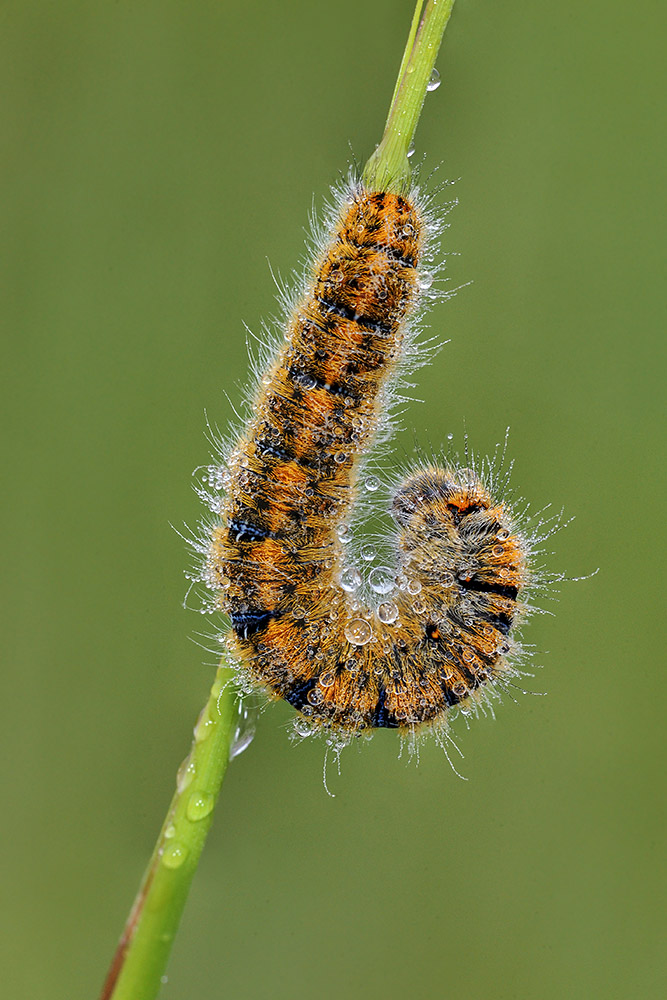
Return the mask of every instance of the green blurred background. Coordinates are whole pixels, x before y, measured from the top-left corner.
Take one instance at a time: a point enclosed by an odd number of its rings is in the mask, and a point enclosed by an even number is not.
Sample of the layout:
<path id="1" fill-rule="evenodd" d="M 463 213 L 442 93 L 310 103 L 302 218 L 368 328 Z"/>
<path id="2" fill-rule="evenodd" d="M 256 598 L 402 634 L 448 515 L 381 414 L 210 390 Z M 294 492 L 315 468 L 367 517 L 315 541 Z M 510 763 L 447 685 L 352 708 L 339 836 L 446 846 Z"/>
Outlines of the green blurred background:
<path id="1" fill-rule="evenodd" d="M 171 961 L 164 999 L 323 997 L 594 998 L 664 996 L 663 803 L 665 688 L 660 546 L 665 518 L 659 434 L 663 407 L 659 212 L 665 149 L 657 146 L 663 4 L 606 0 L 536 4 L 523 0 L 458 0 L 439 61 L 443 84 L 427 101 L 416 147 L 449 178 L 460 201 L 444 239 L 452 283 L 475 282 L 432 313 L 432 327 L 452 342 L 419 378 L 419 396 L 406 421 L 424 441 L 461 440 L 464 421 L 475 449 L 490 451 L 510 424 L 515 487 L 538 505 L 551 501 L 577 520 L 552 540 L 551 567 L 575 576 L 602 567 L 597 578 L 563 586 L 555 617 L 538 617 L 525 630 L 544 668 L 532 686 L 549 696 L 508 702 L 493 720 L 457 728 L 468 782 L 457 779 L 438 748 L 427 742 L 418 768 L 398 759 L 396 734 L 382 732 L 361 752 L 347 751 L 332 800 L 322 791 L 322 745 L 290 745 L 284 704 L 264 713 L 253 747 L 232 766 Z M 412 0 L 197 2 L 25 2 L 0 7 L 3 126 L 3 573 L 3 837 L 2 994 L 13 1000 L 95 998 L 169 800 L 175 773 L 212 676 L 211 658 L 190 641 L 204 621 L 181 609 L 188 556 L 168 522 L 194 524 L 200 512 L 189 474 L 208 458 L 203 411 L 224 428 L 247 371 L 243 320 L 256 330 L 275 305 L 267 262 L 286 275 L 303 251 L 303 225 L 354 153 L 363 161 L 378 140 L 411 16 Z M 398 442 L 411 449 L 412 428 Z"/>

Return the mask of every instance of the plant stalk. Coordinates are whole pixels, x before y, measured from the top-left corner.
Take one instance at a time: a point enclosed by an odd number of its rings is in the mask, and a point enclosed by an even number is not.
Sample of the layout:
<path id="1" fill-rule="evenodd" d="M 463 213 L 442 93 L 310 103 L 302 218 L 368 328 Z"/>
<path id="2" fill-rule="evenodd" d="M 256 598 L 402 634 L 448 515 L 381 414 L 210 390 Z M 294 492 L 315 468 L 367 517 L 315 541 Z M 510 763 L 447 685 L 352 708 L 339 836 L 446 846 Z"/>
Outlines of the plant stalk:
<path id="1" fill-rule="evenodd" d="M 366 188 L 372 190 L 391 190 L 403 192 L 410 188 L 412 174 L 408 155 L 421 112 L 444 32 L 452 11 L 454 0 L 428 0 L 424 9 L 424 0 L 417 0 L 415 11 L 382 139 L 364 168 L 363 179 Z"/>
<path id="2" fill-rule="evenodd" d="M 223 663 L 219 667 L 207 702 L 196 724 L 191 750 L 178 772 L 177 788 L 122 935 L 99 1000 L 150 1000 L 157 996 L 190 886 L 212 821 L 214 809 L 228 763 L 236 709 L 236 700 L 233 684 L 234 672 Z"/>

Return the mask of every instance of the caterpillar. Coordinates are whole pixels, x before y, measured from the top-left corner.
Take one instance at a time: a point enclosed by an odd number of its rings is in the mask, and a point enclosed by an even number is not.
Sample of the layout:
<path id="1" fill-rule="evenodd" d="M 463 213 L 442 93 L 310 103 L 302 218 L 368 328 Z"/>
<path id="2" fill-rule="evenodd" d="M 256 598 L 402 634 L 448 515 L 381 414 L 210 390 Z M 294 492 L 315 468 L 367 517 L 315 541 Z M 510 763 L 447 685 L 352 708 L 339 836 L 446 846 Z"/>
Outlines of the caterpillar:
<path id="1" fill-rule="evenodd" d="M 297 733 L 326 732 L 337 747 L 378 728 L 395 728 L 405 733 L 447 726 L 452 715 L 483 703 L 517 676 L 515 626 L 526 610 L 525 591 L 532 578 L 531 539 L 503 501 L 493 497 L 491 466 L 428 463 L 409 470 L 392 491 L 388 506 L 393 525 L 393 564 L 373 568 L 365 585 L 360 569 L 346 558 L 351 519 L 362 484 L 362 472 L 372 443 L 387 438 L 387 419 L 398 379 L 415 354 L 420 314 L 432 283 L 433 242 L 442 224 L 416 186 L 407 194 L 371 189 L 352 178 L 336 200 L 320 251 L 286 310 L 282 344 L 259 376 L 248 424 L 229 448 L 221 445 L 200 492 L 214 515 L 196 544 L 203 558 L 197 575 L 212 594 L 211 606 L 229 616 L 228 651 L 238 666 L 240 686 L 284 699 L 297 710 Z M 365 479 L 366 492 L 375 492 L 377 481 Z"/>

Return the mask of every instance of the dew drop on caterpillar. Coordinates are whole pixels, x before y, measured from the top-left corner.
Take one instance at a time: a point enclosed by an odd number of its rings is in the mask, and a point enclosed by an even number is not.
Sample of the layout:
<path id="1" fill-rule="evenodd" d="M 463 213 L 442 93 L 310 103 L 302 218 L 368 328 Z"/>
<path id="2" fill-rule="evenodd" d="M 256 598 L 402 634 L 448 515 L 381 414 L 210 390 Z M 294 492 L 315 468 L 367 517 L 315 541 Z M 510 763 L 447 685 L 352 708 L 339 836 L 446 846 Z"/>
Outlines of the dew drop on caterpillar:
<path id="1" fill-rule="evenodd" d="M 374 494 L 380 482 L 362 474 L 370 447 L 384 431 L 396 380 L 415 353 L 415 324 L 432 282 L 432 244 L 440 224 L 417 188 L 406 194 L 368 188 L 352 179 L 339 196 L 319 253 L 287 312 L 282 343 L 259 377 L 248 424 L 208 473 L 208 488 L 201 491 L 215 516 L 197 544 L 203 558 L 199 576 L 212 594 L 212 607 L 229 615 L 228 649 L 238 664 L 240 686 L 284 699 L 298 711 L 297 733 L 326 731 L 336 747 L 377 728 L 395 728 L 409 734 L 428 727 L 445 730 L 451 714 L 478 705 L 517 676 L 513 631 L 526 606 L 525 591 L 532 577 L 530 542 L 503 501 L 494 497 L 483 468 L 430 464 L 409 470 L 393 490 L 389 506 L 394 526 L 394 552 L 387 566 L 375 565 L 364 584 L 369 545 L 353 565 L 345 557 L 353 505 L 359 491 Z"/>

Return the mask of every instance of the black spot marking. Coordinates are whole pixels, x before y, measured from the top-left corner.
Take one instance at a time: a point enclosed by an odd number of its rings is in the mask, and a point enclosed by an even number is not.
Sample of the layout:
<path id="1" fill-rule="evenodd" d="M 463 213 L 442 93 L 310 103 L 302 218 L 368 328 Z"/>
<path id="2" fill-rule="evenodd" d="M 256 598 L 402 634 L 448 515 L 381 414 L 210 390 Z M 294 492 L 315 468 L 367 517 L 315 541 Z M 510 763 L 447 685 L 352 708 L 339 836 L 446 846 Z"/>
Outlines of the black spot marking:
<path id="1" fill-rule="evenodd" d="M 427 638 L 433 641 L 437 641 L 441 636 L 440 631 L 438 627 L 435 623 L 430 622 L 426 625 L 425 630 Z"/>
<path id="2" fill-rule="evenodd" d="M 396 247 L 381 243 L 364 240 L 360 241 L 348 232 L 338 238 L 339 243 L 345 243 L 362 250 L 366 250 L 386 257 L 393 263 L 405 268 L 415 268 L 417 263 L 414 256 L 404 253 Z M 377 231 L 377 225 L 373 230 L 373 236 Z"/>
<path id="3" fill-rule="evenodd" d="M 386 706 L 386 690 L 384 686 L 380 685 L 378 700 L 372 714 L 370 725 L 374 728 L 398 728 L 399 724 L 394 715 L 390 713 Z"/>
<path id="4" fill-rule="evenodd" d="M 460 575 L 457 575 L 457 580 L 462 587 L 467 590 L 471 590 L 476 592 L 491 593 L 516 601 L 518 594 L 518 588 L 515 586 L 496 583 L 491 583 L 475 579 L 462 579 Z"/>
<path id="5" fill-rule="evenodd" d="M 483 611 L 476 609 L 476 617 L 486 622 L 503 635 L 508 635 L 511 629 L 513 617 L 503 612 L 493 612 Z"/>
<path id="6" fill-rule="evenodd" d="M 231 612 L 230 615 L 232 627 L 239 637 L 242 639 L 248 640 L 261 630 L 265 629 L 269 621 L 276 616 L 274 612 L 263 609 L 251 609 L 244 612 Z"/>
<path id="7" fill-rule="evenodd" d="M 466 517 L 472 514 L 480 511 L 486 509 L 483 505 L 479 504 L 470 504 L 466 507 L 462 508 L 461 507 L 459 511 L 461 518 Z"/>
<path id="8" fill-rule="evenodd" d="M 359 405 L 360 398 L 351 387 L 335 383 L 326 383 L 322 379 L 311 373 L 295 367 L 290 367 L 287 372 L 287 375 L 293 383 L 301 384 L 307 388 L 318 389 L 322 389 L 335 396 L 342 396 L 351 398 L 352 402 L 350 405 Z"/>
<path id="9" fill-rule="evenodd" d="M 283 695 L 286 701 L 299 711 L 308 701 L 308 695 L 317 684 L 318 678 L 314 677 L 307 680 L 298 680 L 292 683 Z"/>
<path id="10" fill-rule="evenodd" d="M 392 327 L 368 317 L 361 316 L 352 309 L 344 304 L 334 303 L 322 297 L 318 296 L 317 301 L 326 312 L 334 314 L 354 323 L 363 329 L 369 330 L 377 336 L 386 337 L 392 336 L 393 332 Z"/>
<path id="11" fill-rule="evenodd" d="M 441 689 L 443 693 L 445 701 L 448 707 L 452 707 L 458 704 L 465 695 L 459 695 L 452 690 L 449 685 L 450 681 L 446 679 L 441 679 Z"/>
<path id="12" fill-rule="evenodd" d="M 275 537 L 274 533 L 263 527 L 252 523 L 241 518 L 231 518 L 228 527 L 230 542 L 237 544 L 243 542 L 253 542 Z"/>
<path id="13" fill-rule="evenodd" d="M 472 504 L 462 508 L 454 504 L 448 504 L 447 508 L 451 516 L 454 523 L 457 527 L 460 525 L 462 520 L 472 514 L 480 511 L 486 509 L 484 506 L 476 504 Z"/>
<path id="14" fill-rule="evenodd" d="M 285 463 L 292 462 L 304 467 L 310 467 L 312 463 L 304 456 L 298 455 L 285 446 L 281 447 L 271 442 L 264 438 L 258 438 L 256 442 L 256 451 L 263 456 L 276 459 Z"/>
<path id="15" fill-rule="evenodd" d="M 256 450 L 261 454 L 268 457 L 279 459 L 284 462 L 288 462 L 294 459 L 293 453 L 272 443 L 266 439 L 262 438 L 258 438 L 256 442 Z"/>

